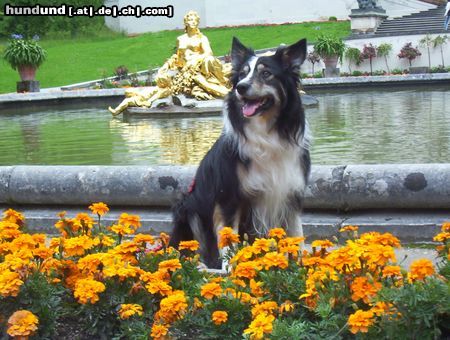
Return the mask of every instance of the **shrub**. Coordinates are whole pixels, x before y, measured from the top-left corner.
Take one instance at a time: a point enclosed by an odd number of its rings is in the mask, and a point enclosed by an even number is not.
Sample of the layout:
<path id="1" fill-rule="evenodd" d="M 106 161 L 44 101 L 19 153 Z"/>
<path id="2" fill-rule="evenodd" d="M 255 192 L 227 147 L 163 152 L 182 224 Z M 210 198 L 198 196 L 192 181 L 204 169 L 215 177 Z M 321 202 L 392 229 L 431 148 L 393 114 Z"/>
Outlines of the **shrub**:
<path id="1" fill-rule="evenodd" d="M 352 76 L 362 76 L 363 74 L 363 72 L 356 70 L 352 72 Z"/>
<path id="2" fill-rule="evenodd" d="M 328 21 L 336 22 L 337 21 L 337 17 L 333 16 L 330 16 L 328 19 Z"/>

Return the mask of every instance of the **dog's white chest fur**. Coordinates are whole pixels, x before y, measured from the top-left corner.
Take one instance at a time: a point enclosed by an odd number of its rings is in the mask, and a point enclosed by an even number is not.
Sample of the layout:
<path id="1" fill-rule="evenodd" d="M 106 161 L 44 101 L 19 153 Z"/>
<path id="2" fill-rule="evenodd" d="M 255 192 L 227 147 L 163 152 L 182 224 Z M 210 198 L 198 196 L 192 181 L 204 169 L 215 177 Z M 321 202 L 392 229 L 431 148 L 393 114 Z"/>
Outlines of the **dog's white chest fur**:
<path id="1" fill-rule="evenodd" d="M 303 150 L 302 144 L 298 145 L 282 140 L 276 131 L 267 132 L 267 122 L 262 118 L 258 117 L 245 127 L 246 139 L 242 138 L 239 144 L 241 156 L 250 160 L 249 167 L 240 166 L 238 170 L 242 191 L 251 198 L 255 229 L 262 234 L 272 227 L 286 227 L 293 222 L 294 216 L 299 211 L 293 211 L 292 201 L 295 193 L 302 195 L 305 187 L 305 179 L 300 162 Z"/>

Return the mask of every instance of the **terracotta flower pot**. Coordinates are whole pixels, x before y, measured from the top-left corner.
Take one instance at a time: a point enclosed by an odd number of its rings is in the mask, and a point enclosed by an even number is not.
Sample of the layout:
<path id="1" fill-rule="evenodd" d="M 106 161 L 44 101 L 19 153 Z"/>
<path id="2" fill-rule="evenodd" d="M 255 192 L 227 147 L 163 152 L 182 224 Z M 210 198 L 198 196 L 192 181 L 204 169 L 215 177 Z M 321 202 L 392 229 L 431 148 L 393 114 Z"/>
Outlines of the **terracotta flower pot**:
<path id="1" fill-rule="evenodd" d="M 18 67 L 18 71 L 21 79 L 22 81 L 26 81 L 35 80 L 36 70 L 38 69 L 34 66 L 28 65 L 22 65 Z"/>
<path id="2" fill-rule="evenodd" d="M 323 60 L 326 68 L 329 69 L 334 69 L 338 66 L 337 65 L 339 58 L 338 56 L 332 56 L 328 57 L 324 57 Z"/>

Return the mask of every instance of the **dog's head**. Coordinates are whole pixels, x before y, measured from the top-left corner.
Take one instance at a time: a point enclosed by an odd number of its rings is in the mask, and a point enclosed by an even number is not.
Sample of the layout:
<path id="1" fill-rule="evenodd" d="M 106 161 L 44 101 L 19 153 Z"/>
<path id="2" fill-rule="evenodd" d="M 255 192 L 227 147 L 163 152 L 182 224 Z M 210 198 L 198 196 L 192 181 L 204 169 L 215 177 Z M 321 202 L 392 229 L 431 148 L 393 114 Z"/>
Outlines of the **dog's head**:
<path id="1" fill-rule="evenodd" d="M 280 47 L 273 55 L 256 57 L 254 51 L 244 46 L 237 38 L 233 38 L 231 55 L 233 71 L 232 76 L 233 90 L 242 107 L 242 115 L 247 118 L 262 115 L 268 112 L 278 112 L 287 104 L 289 95 L 294 92 L 298 95 L 296 91 L 299 79 L 299 70 L 301 65 L 305 59 L 307 47 L 305 38 L 292 45 Z"/>

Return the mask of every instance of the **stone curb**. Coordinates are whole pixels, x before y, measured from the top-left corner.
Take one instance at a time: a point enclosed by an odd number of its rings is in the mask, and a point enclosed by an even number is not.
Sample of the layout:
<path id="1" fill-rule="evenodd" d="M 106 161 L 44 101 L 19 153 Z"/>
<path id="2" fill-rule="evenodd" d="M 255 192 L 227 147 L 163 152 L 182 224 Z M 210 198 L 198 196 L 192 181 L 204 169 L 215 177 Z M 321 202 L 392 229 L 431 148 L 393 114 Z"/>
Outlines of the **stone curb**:
<path id="1" fill-rule="evenodd" d="M 102 201 L 112 206 L 169 207 L 177 197 L 189 187 L 195 172 L 196 167 L 176 166 L 24 166 L 0 166 L 0 204 L 23 205 L 73 205 L 86 206 L 93 202 Z M 314 166 L 305 195 L 305 209 L 331 209 L 341 211 L 368 209 L 448 209 L 450 205 L 450 164 L 386 164 L 378 165 Z"/>

